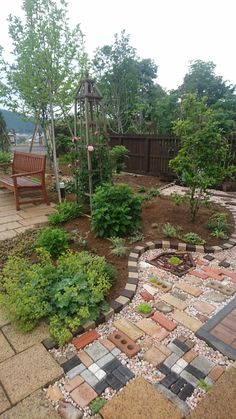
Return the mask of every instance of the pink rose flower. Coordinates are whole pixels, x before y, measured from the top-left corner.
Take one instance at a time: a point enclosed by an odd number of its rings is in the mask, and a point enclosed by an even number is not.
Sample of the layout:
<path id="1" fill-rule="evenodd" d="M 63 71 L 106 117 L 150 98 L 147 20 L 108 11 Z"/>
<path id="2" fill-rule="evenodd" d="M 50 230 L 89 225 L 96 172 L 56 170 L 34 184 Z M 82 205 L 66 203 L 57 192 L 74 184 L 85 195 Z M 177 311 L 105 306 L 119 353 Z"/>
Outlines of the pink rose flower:
<path id="1" fill-rule="evenodd" d="M 88 145 L 88 147 L 87 148 L 89 152 L 93 152 L 94 151 L 94 147 L 92 145 Z"/>

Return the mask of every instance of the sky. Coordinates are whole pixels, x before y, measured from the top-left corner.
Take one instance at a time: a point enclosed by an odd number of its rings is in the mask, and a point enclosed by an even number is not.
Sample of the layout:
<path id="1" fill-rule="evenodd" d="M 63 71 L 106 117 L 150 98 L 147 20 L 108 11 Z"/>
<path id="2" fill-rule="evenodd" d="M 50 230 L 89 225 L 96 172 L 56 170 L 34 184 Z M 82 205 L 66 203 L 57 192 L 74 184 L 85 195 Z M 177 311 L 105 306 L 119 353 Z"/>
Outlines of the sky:
<path id="1" fill-rule="evenodd" d="M 130 37 L 130 44 L 137 49 L 137 54 L 142 58 L 152 58 L 158 66 L 158 75 L 157 82 L 168 90 L 173 89 L 182 83 L 184 76 L 187 72 L 191 60 L 213 61 L 216 65 L 216 74 L 222 76 L 232 84 L 236 84 L 235 26 L 236 4 L 235 0 L 116 0 L 67 0 L 70 19 L 72 26 L 80 22 L 81 29 L 85 36 L 86 49 L 91 58 L 95 48 L 114 43 L 114 33 L 120 33 L 123 28 Z M 10 53 L 11 44 L 8 34 L 8 27 L 7 16 L 11 14 L 20 16 L 22 0 L 7 0 L 1 5 L 0 24 L 0 43 L 4 48 L 6 56 Z"/>

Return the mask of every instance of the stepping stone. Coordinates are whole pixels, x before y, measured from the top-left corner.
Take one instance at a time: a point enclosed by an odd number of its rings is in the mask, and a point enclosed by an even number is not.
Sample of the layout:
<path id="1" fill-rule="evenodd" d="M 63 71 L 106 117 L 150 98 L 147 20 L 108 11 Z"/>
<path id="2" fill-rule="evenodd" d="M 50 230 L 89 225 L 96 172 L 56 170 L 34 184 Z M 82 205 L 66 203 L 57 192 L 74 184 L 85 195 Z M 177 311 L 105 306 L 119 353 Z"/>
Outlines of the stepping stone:
<path id="1" fill-rule="evenodd" d="M 220 281 L 222 281 L 226 275 L 223 273 L 223 269 L 224 268 L 220 269 L 209 267 L 202 267 L 202 269 L 208 276 L 210 278 Z"/>
<path id="2" fill-rule="evenodd" d="M 169 331 L 173 331 L 176 327 L 177 325 L 168 318 L 162 314 L 157 312 L 153 315 L 152 319 L 156 322 L 158 323 L 167 330 Z"/>
<path id="3" fill-rule="evenodd" d="M 6 396 L 4 391 L 1 385 L 0 386 L 0 414 L 6 410 L 11 407 L 11 405 L 7 397 Z"/>
<path id="4" fill-rule="evenodd" d="M 167 367 L 163 362 L 162 364 L 158 365 L 158 369 L 162 374 L 167 375 L 171 373 L 171 369 Z"/>
<path id="5" fill-rule="evenodd" d="M 123 318 L 114 322 L 114 326 L 119 330 L 125 334 L 131 339 L 135 341 L 137 340 L 144 335 L 144 332 L 142 331 L 137 327 L 130 321 L 126 319 Z"/>
<path id="6" fill-rule="evenodd" d="M 107 380 L 103 380 L 99 381 L 95 386 L 94 389 L 98 395 L 102 394 L 104 391 L 109 385 L 106 381 Z"/>
<path id="7" fill-rule="evenodd" d="M 228 296 L 232 296 L 236 291 L 236 287 L 235 285 L 227 286 L 220 283 L 213 281 L 208 282 L 210 283 L 206 283 L 206 286 L 211 288 L 222 293 L 223 294 Z"/>
<path id="8" fill-rule="evenodd" d="M 93 345 L 85 349 L 85 351 L 93 361 L 97 361 L 98 360 L 107 354 L 108 354 L 109 351 L 99 342 L 95 342 Z"/>
<path id="9" fill-rule="evenodd" d="M 164 385 L 166 388 L 170 388 L 173 384 L 177 382 L 179 378 L 178 374 L 176 374 L 176 373 L 172 371 L 170 374 L 168 374 L 165 378 L 160 381 L 160 384 Z"/>
<path id="10" fill-rule="evenodd" d="M 72 391 L 70 395 L 77 405 L 78 405 L 83 408 L 85 407 L 93 400 L 97 397 L 97 394 L 91 386 L 86 383 L 84 383 L 82 384 L 74 390 Z"/>
<path id="11" fill-rule="evenodd" d="M 206 375 L 210 372 L 215 365 L 212 361 L 209 360 L 205 357 L 201 355 L 199 355 L 191 362 L 190 366 L 191 365 L 200 370 Z"/>
<path id="12" fill-rule="evenodd" d="M 94 387 L 98 382 L 99 381 L 97 377 L 92 372 L 87 369 L 85 369 L 80 375 L 84 380 L 85 381 L 92 387 Z"/>
<path id="13" fill-rule="evenodd" d="M 182 294 L 176 291 L 173 291 L 169 294 L 173 296 L 174 296 L 174 297 L 179 299 L 183 301 L 185 301 L 189 298 L 184 294 Z"/>
<path id="14" fill-rule="evenodd" d="M 217 381 L 221 375 L 225 372 L 225 369 L 219 365 L 216 365 L 210 372 L 208 375 L 208 377 L 214 381 Z"/>
<path id="15" fill-rule="evenodd" d="M 81 364 L 81 363 L 80 359 L 76 356 L 73 357 L 65 362 L 66 363 L 61 364 L 62 367 L 65 373 L 66 373 L 71 370 L 77 366 Z"/>
<path id="16" fill-rule="evenodd" d="M 180 300 L 176 298 L 169 294 L 165 294 L 160 297 L 161 300 L 168 304 L 172 305 L 174 307 L 179 309 L 180 310 L 185 310 L 188 305 L 187 303 Z"/>
<path id="17" fill-rule="evenodd" d="M 149 350 L 144 353 L 143 359 L 153 365 L 156 366 L 162 363 L 163 363 L 166 358 L 166 355 L 162 354 L 164 353 L 162 352 L 154 346 L 152 346 Z"/>
<path id="18" fill-rule="evenodd" d="M 160 290 L 165 293 L 169 292 L 172 288 L 172 284 L 171 283 L 161 279 L 160 278 L 159 276 L 157 279 L 157 282 L 154 283 L 150 281 L 150 284 L 152 284 L 152 286 Z"/>
<path id="19" fill-rule="evenodd" d="M 114 359 L 114 358 L 113 354 L 109 353 L 107 354 L 103 357 L 101 358 L 97 361 L 97 366 L 98 364 L 99 368 L 103 368 L 103 366 L 107 364 Z"/>
<path id="20" fill-rule="evenodd" d="M 0 330 L 0 362 L 1 362 L 15 355 L 15 353 L 10 345 Z"/>
<path id="21" fill-rule="evenodd" d="M 106 338 L 102 338 L 104 339 L 100 339 L 99 341 L 103 346 L 110 351 L 112 351 L 115 347 L 115 345 L 109 340 Z"/>
<path id="22" fill-rule="evenodd" d="M 203 285 L 203 280 L 194 276 L 185 276 L 185 280 L 187 284 L 188 283 L 191 285 L 196 286 L 198 287 Z"/>
<path id="23" fill-rule="evenodd" d="M 95 330 L 92 330 L 85 333 L 80 336 L 73 339 L 72 342 L 77 349 L 82 349 L 87 345 L 100 337 L 99 333 Z"/>
<path id="24" fill-rule="evenodd" d="M 164 363 L 168 368 L 170 368 L 179 360 L 180 356 L 174 353 L 173 353 L 167 358 L 166 359 Z"/>
<path id="25" fill-rule="evenodd" d="M 204 379 L 206 376 L 206 374 L 198 368 L 194 367 L 192 364 L 188 364 L 185 369 L 185 371 L 189 372 L 191 374 L 195 377 L 199 379 Z"/>
<path id="26" fill-rule="evenodd" d="M 55 381 L 61 378 L 63 374 L 63 370 L 47 351 L 42 344 L 37 344 L 30 348 L 1 363 L 0 374 L 0 380 L 12 404 L 15 404 L 40 388 L 46 386 L 50 383 Z"/>
<path id="27" fill-rule="evenodd" d="M 172 342 L 167 345 L 167 346 L 171 352 L 176 353 L 174 354 L 178 355 L 179 358 L 183 356 L 184 355 L 184 351 L 182 350 Z"/>
<path id="28" fill-rule="evenodd" d="M 162 301 L 160 301 L 155 304 L 155 307 L 157 310 L 166 314 L 167 313 L 169 313 L 173 311 L 173 307 L 166 304 Z"/>
<path id="29" fill-rule="evenodd" d="M 155 322 L 150 319 L 146 318 L 145 318 L 136 323 L 137 327 L 139 327 L 142 331 L 150 336 L 153 336 L 154 334 L 159 332 L 160 328 L 161 327 L 157 326 Z"/>
<path id="30" fill-rule="evenodd" d="M 173 314 L 173 318 L 179 323 L 183 325 L 185 327 L 195 332 L 202 326 L 202 322 L 201 322 L 190 316 L 178 310 L 175 310 Z"/>
<path id="31" fill-rule="evenodd" d="M 57 385 L 56 384 L 52 386 L 52 385 L 49 386 L 46 392 L 46 397 L 53 402 L 57 402 L 57 401 L 65 399 L 61 391 Z"/>
<path id="32" fill-rule="evenodd" d="M 221 293 L 220 293 L 213 291 L 212 292 L 208 292 L 204 293 L 204 298 L 208 301 L 213 302 L 220 303 L 226 300 L 227 297 Z"/>
<path id="33" fill-rule="evenodd" d="M 116 346 L 130 358 L 137 354 L 140 350 L 140 346 L 136 344 L 136 342 L 131 339 L 125 334 L 120 331 L 116 332 L 115 330 L 110 336 L 109 334 L 108 339 L 112 341 Z M 118 348 L 114 348 L 111 353 L 115 355 L 114 350 Z M 139 328 L 140 332 L 142 331 Z"/>
<path id="34" fill-rule="evenodd" d="M 183 361 L 184 360 L 188 363 L 190 363 L 193 359 L 197 357 L 197 353 L 192 349 L 190 351 L 186 353 L 183 357 Z"/>
<path id="35" fill-rule="evenodd" d="M 77 375 L 82 373 L 86 368 L 84 364 L 82 363 L 80 363 L 80 364 L 69 370 L 66 374 L 67 378 L 72 379 L 77 376 Z"/>
<path id="36" fill-rule="evenodd" d="M 153 294 L 152 296 L 149 292 L 145 291 L 143 291 L 140 293 L 141 297 L 145 300 L 144 301 L 148 302 L 154 300 Z"/>
<path id="37" fill-rule="evenodd" d="M 118 368 L 122 365 L 120 361 L 116 358 L 113 359 L 113 360 L 108 363 L 109 364 L 104 365 L 103 369 L 106 373 L 110 373 L 114 370 Z"/>
<path id="38" fill-rule="evenodd" d="M 209 315 L 213 312 L 214 312 L 216 308 L 210 304 L 207 303 L 202 301 L 198 301 L 193 304 L 194 308 L 199 311 L 208 315 Z"/>
<path id="39" fill-rule="evenodd" d="M 165 328 L 161 327 L 159 327 L 159 329 L 153 336 L 153 338 L 159 341 L 161 341 L 165 339 L 169 334 L 169 333 Z"/>
<path id="40" fill-rule="evenodd" d="M 180 282 L 176 284 L 176 288 L 177 288 L 195 297 L 197 297 L 201 295 L 202 294 L 202 290 L 201 289 L 194 286 L 190 285 L 185 282 Z"/>
<path id="41" fill-rule="evenodd" d="M 23 333 L 18 331 L 14 326 L 10 324 L 3 327 L 2 330 L 7 339 L 10 343 L 16 352 L 21 352 L 26 349 L 31 347 L 35 344 L 41 343 L 41 341 L 49 337 L 50 335 L 48 328 L 48 327 L 45 323 L 41 323 L 41 324 L 28 333 Z"/>
<path id="42" fill-rule="evenodd" d="M 190 373 L 185 370 L 183 370 L 180 375 L 183 378 L 189 383 L 193 386 L 196 387 L 197 387 L 199 380 Z"/>
<path id="43" fill-rule="evenodd" d="M 144 284 L 143 287 L 145 290 L 146 291 L 153 296 L 155 296 L 155 295 L 158 291 L 158 289 L 157 289 L 152 286 L 148 284 Z"/>
<path id="44" fill-rule="evenodd" d="M 93 362 L 93 361 L 86 352 L 82 350 L 78 353 L 78 357 L 83 364 L 87 367 L 89 367 Z"/>
<path id="45" fill-rule="evenodd" d="M 71 379 L 67 379 L 65 382 L 65 390 L 68 392 L 74 391 L 73 390 L 84 382 L 84 379 L 80 376 L 79 375 L 77 376 L 70 380 Z"/>

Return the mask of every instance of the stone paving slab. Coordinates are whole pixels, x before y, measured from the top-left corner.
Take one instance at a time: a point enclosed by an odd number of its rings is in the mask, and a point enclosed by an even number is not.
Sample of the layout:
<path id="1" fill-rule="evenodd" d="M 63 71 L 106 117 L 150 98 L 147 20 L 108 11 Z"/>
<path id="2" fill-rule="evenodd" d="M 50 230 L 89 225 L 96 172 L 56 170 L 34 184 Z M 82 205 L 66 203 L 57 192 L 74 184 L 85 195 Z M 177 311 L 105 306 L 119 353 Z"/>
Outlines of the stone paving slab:
<path id="1" fill-rule="evenodd" d="M 15 355 L 15 353 L 9 343 L 6 339 L 1 331 L 0 332 L 0 363 L 11 357 L 11 356 Z"/>
<path id="2" fill-rule="evenodd" d="M 181 412 L 173 404 L 157 391 L 154 387 L 141 377 L 129 383 L 122 392 L 110 401 L 102 408 L 100 412 L 103 418 L 104 419 L 120 419 L 124 418 L 141 419 L 180 419 L 182 416 Z"/>
<path id="3" fill-rule="evenodd" d="M 10 324 L 3 327 L 2 330 L 4 334 L 8 340 L 15 350 L 16 352 L 20 352 L 28 348 L 29 348 L 35 344 L 39 343 L 50 336 L 50 334 L 48 330 L 48 326 L 44 323 L 41 323 L 40 325 L 35 328 L 30 332 L 26 333 L 19 332 L 14 326 Z"/>
<path id="4" fill-rule="evenodd" d="M 130 321 L 122 318 L 123 319 L 118 320 L 114 322 L 114 326 L 119 330 L 125 334 L 131 339 L 135 341 L 142 337 L 144 334 L 144 332 L 142 331 L 137 327 Z"/>
<path id="5" fill-rule="evenodd" d="M 164 301 L 166 303 L 171 305 L 176 308 L 180 310 L 185 310 L 187 308 L 188 304 L 188 303 L 181 300 L 169 294 L 165 294 L 161 296 L 160 295 L 160 300 Z"/>
<path id="6" fill-rule="evenodd" d="M 30 348 L 3 362 L 0 369 L 0 380 L 11 402 L 15 404 L 31 394 L 35 391 L 44 386 L 45 386 L 58 379 L 63 375 L 63 370 L 47 351 L 42 344 L 37 344 Z"/>
<path id="7" fill-rule="evenodd" d="M 175 310 L 173 314 L 173 319 L 180 323 L 187 328 L 195 332 L 202 326 L 202 322 L 200 320 L 196 320 L 196 319 L 178 310 Z"/>
<path id="8" fill-rule="evenodd" d="M 4 413 L 0 415 L 0 419 L 43 419 L 47 418 L 54 419 L 59 419 L 60 417 L 50 402 L 46 399 L 44 391 L 40 389 L 35 392 L 12 408 Z"/>
<path id="9" fill-rule="evenodd" d="M 1 385 L 0 386 L 0 414 L 5 411 L 9 408 L 11 407 L 11 405 Z"/>

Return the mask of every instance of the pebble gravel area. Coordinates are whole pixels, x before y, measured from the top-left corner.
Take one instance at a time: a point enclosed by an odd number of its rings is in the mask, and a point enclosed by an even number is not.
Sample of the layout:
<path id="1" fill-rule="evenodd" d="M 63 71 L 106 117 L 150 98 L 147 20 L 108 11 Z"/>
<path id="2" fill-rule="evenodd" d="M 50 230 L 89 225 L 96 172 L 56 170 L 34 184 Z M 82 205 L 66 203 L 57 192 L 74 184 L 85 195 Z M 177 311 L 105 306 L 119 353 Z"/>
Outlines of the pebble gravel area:
<path id="1" fill-rule="evenodd" d="M 201 253 L 191 253 L 196 265 L 194 272 L 190 272 L 180 277 L 150 264 L 150 260 L 163 253 L 163 249 L 149 250 L 141 255 L 138 262 L 138 272 L 139 280 L 135 296 L 131 302 L 120 312 L 114 315 L 105 323 L 97 327 L 96 331 L 100 336 L 93 342 L 83 348 L 83 353 L 90 355 L 94 352 L 94 345 L 110 341 L 109 337 L 116 332 L 126 333 L 138 350 L 134 356 L 128 357 L 125 351 L 120 350 L 114 345 L 105 344 L 106 351 L 102 350 L 101 355 L 96 355 L 98 359 L 94 358 L 92 366 L 85 365 L 89 373 L 82 372 L 81 364 L 73 364 L 73 359 L 80 356 L 81 350 L 71 343 L 59 349 L 53 348 L 50 352 L 60 365 L 65 366 L 71 359 L 71 366 L 68 371 L 64 368 L 65 376 L 53 385 L 59 390 L 60 397 L 51 397 L 48 389 L 44 389 L 57 410 L 60 398 L 80 409 L 86 419 L 92 417 L 89 405 L 78 405 L 68 384 L 68 379 L 78 379 L 78 384 L 82 386 L 81 382 L 89 383 L 88 374 L 92 373 L 99 380 L 104 378 L 103 362 L 98 362 L 106 355 L 118 360 L 120 365 L 127 367 L 128 378 L 120 386 L 107 386 L 102 393 L 97 391 L 91 396 L 91 400 L 99 395 L 108 400 L 112 399 L 134 377 L 141 376 L 152 384 L 168 388 L 187 404 L 189 408 L 193 409 L 206 393 L 204 386 L 212 386 L 224 371 L 232 365 L 233 361 L 219 352 L 210 347 L 206 343 L 195 336 L 196 330 L 212 317 L 235 297 L 236 284 L 231 277 L 226 275 L 218 282 L 215 277 L 200 278 L 205 269 L 210 269 L 215 272 L 220 268 L 222 261 L 228 265 L 228 271 L 236 272 L 236 250 L 233 246 L 231 249 L 218 252 L 213 255 L 205 255 Z M 138 305 L 146 301 L 153 307 L 153 317 L 146 319 L 137 312 Z M 173 186 L 162 191 L 163 195 L 183 191 L 182 187 Z M 225 205 L 227 194 L 212 198 L 221 204 Z M 234 210 L 234 206 L 227 203 L 227 207 Z M 97 383 L 96 379 L 91 385 L 94 389 Z M 221 290 L 215 288 L 220 282 Z M 169 249 L 164 252 L 177 252 Z M 153 277 L 157 280 L 155 287 Z M 202 380 L 204 385 L 198 385 Z"/>

